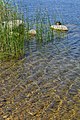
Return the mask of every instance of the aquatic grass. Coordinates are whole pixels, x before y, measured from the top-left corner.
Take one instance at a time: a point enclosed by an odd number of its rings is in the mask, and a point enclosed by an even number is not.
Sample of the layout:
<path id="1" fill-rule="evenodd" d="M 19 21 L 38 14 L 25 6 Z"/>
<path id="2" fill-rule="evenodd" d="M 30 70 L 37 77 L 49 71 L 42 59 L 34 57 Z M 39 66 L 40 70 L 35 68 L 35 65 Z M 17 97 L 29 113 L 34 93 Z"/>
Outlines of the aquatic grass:
<path id="1" fill-rule="evenodd" d="M 29 28 L 34 28 L 35 29 L 37 34 L 36 34 L 35 38 L 36 44 L 37 47 L 41 47 L 45 44 L 51 41 L 54 41 L 54 33 L 52 29 L 49 27 L 51 26 L 50 15 L 49 17 L 47 10 L 46 12 L 46 8 L 45 10 L 38 9 L 36 12 L 34 18 L 35 16 L 34 21 L 34 22 L 33 21 L 29 21 L 29 18 L 28 20 L 28 24 L 27 22 L 28 26 L 27 34 L 28 38 L 27 36 L 28 40 L 27 38 L 28 44 L 29 46 L 30 40 L 34 40 L 33 37 L 29 36 L 28 31 L 29 30 L 31 29 Z M 31 25 L 33 26 L 30 26 L 31 22 L 33 22 L 34 24 Z"/>
<path id="2" fill-rule="evenodd" d="M 51 29 L 50 28 L 51 22 L 50 24 L 50 19 L 45 9 L 45 13 L 44 11 L 43 13 L 44 9 L 43 11 L 38 10 L 36 16 L 35 22 L 37 34 L 36 36 L 36 40 L 39 42 L 43 42 L 43 43 L 51 40 L 53 36 L 53 33 Z"/>
<path id="3" fill-rule="evenodd" d="M 12 10 L 11 6 L 7 4 L 3 5 L 5 6 L 0 5 L 0 9 L 4 8 L 3 9 L 0 14 L 1 14 L 0 21 L 0 59 L 2 60 L 11 59 L 16 58 L 14 59 L 22 57 L 24 54 L 24 23 L 23 23 L 17 27 L 15 23 L 14 22 L 15 19 L 16 21 L 19 17 L 18 12 L 15 8 L 16 11 L 13 10 L 15 9 Z M 12 22 L 12 26 L 11 29 L 8 25 L 9 21 L 12 21 L 13 23 Z M 22 17 L 22 21 L 24 21 L 23 15 Z"/>

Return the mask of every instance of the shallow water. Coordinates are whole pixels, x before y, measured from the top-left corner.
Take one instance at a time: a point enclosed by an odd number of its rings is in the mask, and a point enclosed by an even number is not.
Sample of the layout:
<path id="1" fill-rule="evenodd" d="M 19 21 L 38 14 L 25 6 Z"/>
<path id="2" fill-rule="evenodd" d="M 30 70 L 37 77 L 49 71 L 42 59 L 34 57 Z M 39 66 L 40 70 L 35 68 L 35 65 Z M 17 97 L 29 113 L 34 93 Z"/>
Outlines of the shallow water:
<path id="1" fill-rule="evenodd" d="M 0 89 L 0 114 L 1 120 L 55 120 L 80 120 L 80 26 L 79 15 L 80 1 L 78 0 L 74 1 L 74 0 L 70 1 L 70 0 L 65 1 L 63 0 L 58 1 L 58 0 L 53 1 L 51 0 L 34 0 L 36 1 L 28 0 L 24 0 L 24 3 L 28 5 L 30 10 L 31 15 L 36 6 L 47 7 L 51 15 L 53 14 L 52 10 L 56 10 L 56 5 L 58 10 L 60 10 L 61 15 L 60 19 L 62 20 L 62 19 L 69 29 L 70 30 L 66 33 L 55 33 L 55 39 L 51 41 L 44 44 L 42 43 L 41 45 L 37 43 L 35 39 L 29 42 L 28 44 L 28 48 L 26 51 L 26 55 L 24 59 L 17 61 L 5 62 L 1 63 L 1 67 L 0 68 L 1 72 Z"/>

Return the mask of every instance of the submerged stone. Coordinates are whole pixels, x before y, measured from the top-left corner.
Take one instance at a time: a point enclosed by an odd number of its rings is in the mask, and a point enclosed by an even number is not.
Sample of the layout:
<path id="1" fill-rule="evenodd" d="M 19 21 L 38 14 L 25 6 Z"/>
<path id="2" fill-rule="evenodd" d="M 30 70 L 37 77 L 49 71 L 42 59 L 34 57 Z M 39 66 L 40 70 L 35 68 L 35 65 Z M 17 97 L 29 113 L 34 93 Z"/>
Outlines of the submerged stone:
<path id="1" fill-rule="evenodd" d="M 28 31 L 29 35 L 34 36 L 36 35 L 36 30 L 34 29 L 32 29 Z"/>

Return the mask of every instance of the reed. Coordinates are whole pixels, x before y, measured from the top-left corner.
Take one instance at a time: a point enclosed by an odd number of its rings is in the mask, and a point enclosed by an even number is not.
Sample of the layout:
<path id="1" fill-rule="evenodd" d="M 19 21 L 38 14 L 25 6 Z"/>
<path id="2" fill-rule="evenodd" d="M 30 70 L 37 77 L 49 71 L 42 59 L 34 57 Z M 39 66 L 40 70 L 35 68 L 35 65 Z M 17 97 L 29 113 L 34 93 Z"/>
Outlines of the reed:
<path id="1" fill-rule="evenodd" d="M 17 26 L 15 22 L 14 24 L 15 20 L 19 19 L 18 15 L 19 16 L 17 9 L 15 9 L 17 11 L 12 10 L 11 6 L 8 4 L 3 4 L 3 0 L 0 4 L 0 16 L 1 14 L 0 21 L 0 59 L 3 60 L 7 60 L 15 58 L 19 58 L 24 55 L 24 25 L 23 23 Z M 22 16 L 21 20 L 22 18 L 22 22 L 24 18 Z"/>
<path id="2" fill-rule="evenodd" d="M 40 11 L 42 10 L 38 10 L 36 13 L 36 17 L 35 22 L 37 34 L 36 36 L 36 40 L 40 43 L 41 41 L 41 43 L 45 43 L 51 41 L 53 38 L 54 37 L 53 32 L 50 28 L 51 23 L 50 20 L 48 13 L 46 10 L 47 9 Z"/>

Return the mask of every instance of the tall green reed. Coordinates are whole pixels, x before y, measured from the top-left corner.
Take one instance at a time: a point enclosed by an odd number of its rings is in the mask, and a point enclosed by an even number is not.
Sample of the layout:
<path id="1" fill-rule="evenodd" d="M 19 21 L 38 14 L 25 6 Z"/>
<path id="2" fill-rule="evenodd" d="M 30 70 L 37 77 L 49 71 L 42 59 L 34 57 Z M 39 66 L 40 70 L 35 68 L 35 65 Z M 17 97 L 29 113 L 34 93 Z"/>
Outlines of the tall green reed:
<path id="1" fill-rule="evenodd" d="M 38 42 L 39 40 L 44 43 L 47 42 L 51 41 L 53 38 L 54 37 L 53 32 L 50 28 L 51 24 L 50 17 L 47 10 L 45 9 L 46 10 L 39 11 L 37 16 L 35 17 L 37 18 L 36 21 L 36 23 L 37 36 L 39 36 L 37 38 L 39 39 Z"/>
<path id="2" fill-rule="evenodd" d="M 0 15 L 1 13 L 0 22 L 0 58 L 1 60 L 6 59 L 18 58 L 24 55 L 24 23 L 23 23 L 17 27 L 17 26 L 14 22 L 16 21 L 14 20 L 19 20 L 19 16 L 21 18 L 22 21 L 24 21 L 24 17 L 22 15 L 22 17 L 20 16 L 19 15 L 17 9 L 14 10 L 14 7 L 13 10 L 10 4 L 5 4 L 4 6 L 0 4 Z M 8 24 L 11 20 L 12 22 L 12 27 L 10 28 Z"/>

